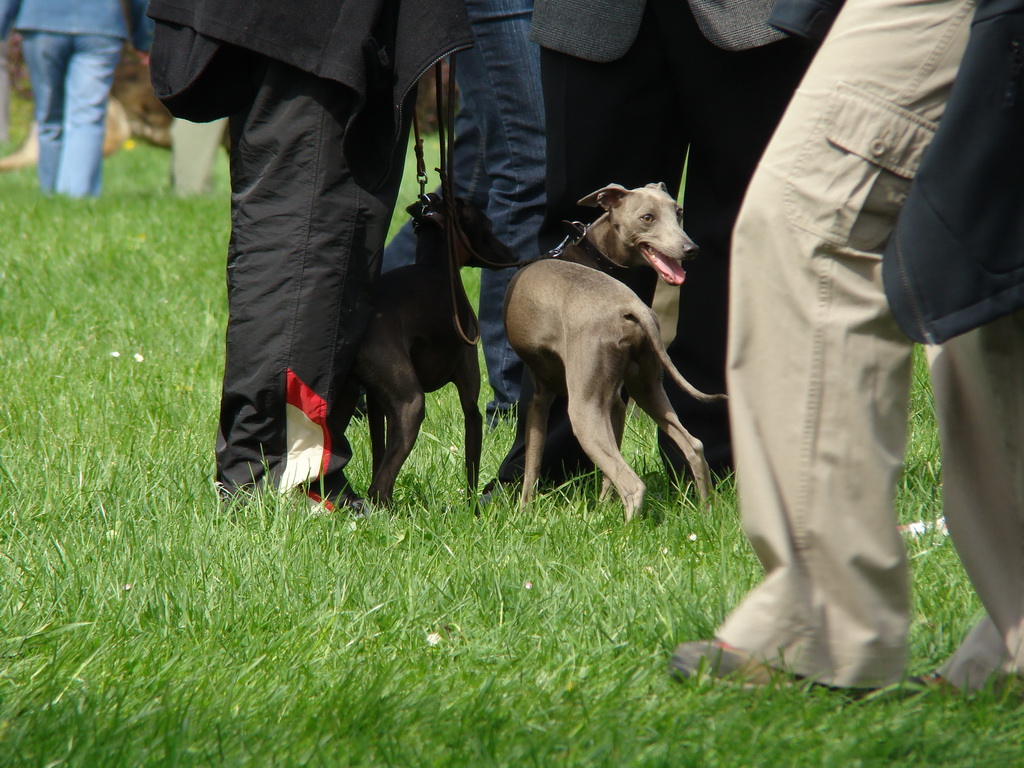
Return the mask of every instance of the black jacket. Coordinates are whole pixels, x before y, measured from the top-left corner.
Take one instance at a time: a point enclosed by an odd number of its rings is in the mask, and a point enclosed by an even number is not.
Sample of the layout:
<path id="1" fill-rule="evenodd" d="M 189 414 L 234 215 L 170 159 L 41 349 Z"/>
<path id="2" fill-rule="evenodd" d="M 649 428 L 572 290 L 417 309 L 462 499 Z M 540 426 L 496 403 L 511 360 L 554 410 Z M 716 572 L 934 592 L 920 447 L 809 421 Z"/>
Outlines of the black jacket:
<path id="1" fill-rule="evenodd" d="M 253 97 L 249 75 L 258 56 L 271 58 L 351 88 L 358 97 L 346 134 L 346 152 L 370 141 L 378 145 L 399 140 L 408 115 L 403 114 L 418 78 L 449 53 L 470 47 L 473 40 L 463 0 L 151 0 L 148 13 L 156 22 L 151 58 L 151 75 L 156 95 L 175 116 L 201 122 L 235 114 Z"/>
<path id="2" fill-rule="evenodd" d="M 883 279 L 887 297 L 898 324 L 912 340 L 936 344 L 1024 307 L 1024 0 L 979 0 L 966 52 L 932 144 L 927 148 L 883 258 Z"/>

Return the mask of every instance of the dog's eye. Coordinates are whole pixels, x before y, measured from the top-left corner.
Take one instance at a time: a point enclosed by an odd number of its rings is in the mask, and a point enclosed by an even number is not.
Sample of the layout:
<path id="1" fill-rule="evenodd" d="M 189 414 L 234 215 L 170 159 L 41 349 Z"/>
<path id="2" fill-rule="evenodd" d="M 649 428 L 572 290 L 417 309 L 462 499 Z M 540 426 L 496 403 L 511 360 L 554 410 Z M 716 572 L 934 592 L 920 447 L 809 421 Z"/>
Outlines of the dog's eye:
<path id="1" fill-rule="evenodd" d="M 681 224 L 683 220 L 683 209 L 681 208 L 677 208 L 676 213 L 677 221 Z"/>
<path id="2" fill-rule="evenodd" d="M 650 213 L 646 213 L 640 217 L 640 220 L 646 223 L 650 223 L 654 221 L 655 217 Z"/>

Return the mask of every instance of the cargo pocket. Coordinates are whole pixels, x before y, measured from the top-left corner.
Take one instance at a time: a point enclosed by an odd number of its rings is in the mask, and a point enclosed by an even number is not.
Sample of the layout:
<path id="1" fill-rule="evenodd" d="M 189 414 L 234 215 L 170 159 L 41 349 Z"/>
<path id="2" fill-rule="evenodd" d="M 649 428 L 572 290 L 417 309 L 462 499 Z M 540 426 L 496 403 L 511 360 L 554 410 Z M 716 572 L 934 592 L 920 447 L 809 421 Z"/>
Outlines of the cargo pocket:
<path id="1" fill-rule="evenodd" d="M 879 251 L 887 240 L 924 152 L 936 130 L 936 124 L 883 98 L 846 83 L 839 83 L 830 98 L 822 118 L 806 141 L 786 183 L 784 207 L 791 222 L 835 244 L 863 251 Z"/>

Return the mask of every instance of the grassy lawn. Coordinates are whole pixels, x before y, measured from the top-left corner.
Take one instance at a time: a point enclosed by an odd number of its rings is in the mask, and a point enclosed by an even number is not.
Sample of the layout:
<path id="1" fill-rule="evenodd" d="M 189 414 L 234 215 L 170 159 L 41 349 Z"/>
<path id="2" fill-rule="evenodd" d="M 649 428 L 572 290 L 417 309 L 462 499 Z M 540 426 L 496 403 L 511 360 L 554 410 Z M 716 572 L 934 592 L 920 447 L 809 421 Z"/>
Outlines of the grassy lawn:
<path id="1" fill-rule="evenodd" d="M 104 196 L 95 202 L 42 198 L 32 169 L 0 176 L 0 668 L 0 766 L 841 766 L 1003 766 L 1024 764 L 1024 722 L 1020 705 L 985 693 L 970 699 L 939 694 L 854 700 L 823 690 L 781 686 L 758 690 L 669 680 L 665 663 L 675 643 L 707 635 L 761 574 L 740 528 L 732 480 L 719 486 L 709 514 L 697 512 L 693 496 L 675 494 L 660 473 L 653 432 L 646 420 L 630 419 L 625 452 L 649 483 L 649 515 L 624 526 L 618 501 L 596 502 L 596 476 L 545 495 L 528 515 L 500 498 L 478 519 L 462 503 L 462 420 L 453 389 L 430 396 L 425 429 L 399 480 L 396 509 L 357 524 L 341 516 L 314 517 L 293 497 L 267 498 L 232 520 L 219 512 L 210 486 L 225 316 L 223 265 L 228 228 L 226 161 L 218 167 L 219 195 L 179 200 L 167 190 L 168 152 L 141 145 L 107 159 Z M 979 608 L 947 538 L 929 533 L 908 541 L 915 585 L 911 673 L 929 671 L 952 650 Z M 907 467 L 898 498 L 902 522 L 938 517 L 940 468 L 926 373 L 918 360 Z M 369 446 L 364 423 L 352 427 L 351 479 L 361 489 L 369 483 Z M 485 435 L 482 479 L 490 478 L 513 438 L 505 424 Z"/>

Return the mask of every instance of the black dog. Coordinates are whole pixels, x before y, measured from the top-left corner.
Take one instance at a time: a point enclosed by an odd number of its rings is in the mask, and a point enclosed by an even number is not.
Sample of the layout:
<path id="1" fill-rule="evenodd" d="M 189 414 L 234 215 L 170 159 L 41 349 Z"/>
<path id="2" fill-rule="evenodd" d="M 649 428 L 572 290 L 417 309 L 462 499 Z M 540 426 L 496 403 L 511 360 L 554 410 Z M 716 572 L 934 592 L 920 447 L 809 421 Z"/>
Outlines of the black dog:
<path id="1" fill-rule="evenodd" d="M 372 504 L 389 505 L 397 475 L 413 447 L 424 417 L 424 395 L 452 382 L 456 385 L 465 419 L 467 487 L 468 499 L 475 498 L 482 439 L 482 418 L 477 404 L 480 387 L 479 361 L 475 343 L 476 317 L 463 292 L 459 268 L 465 266 L 498 269 L 516 265 L 515 255 L 493 235 L 489 219 L 479 210 L 460 198 L 450 207 L 437 195 L 427 195 L 406 209 L 413 217 L 417 241 L 416 263 L 384 273 L 379 282 L 369 327 L 358 350 L 349 384 L 364 387 L 372 450 L 373 476 L 367 496 Z M 460 232 L 450 236 L 447 226 L 452 206 L 457 210 Z M 454 237 L 457 266 L 449 256 L 448 237 Z"/>

